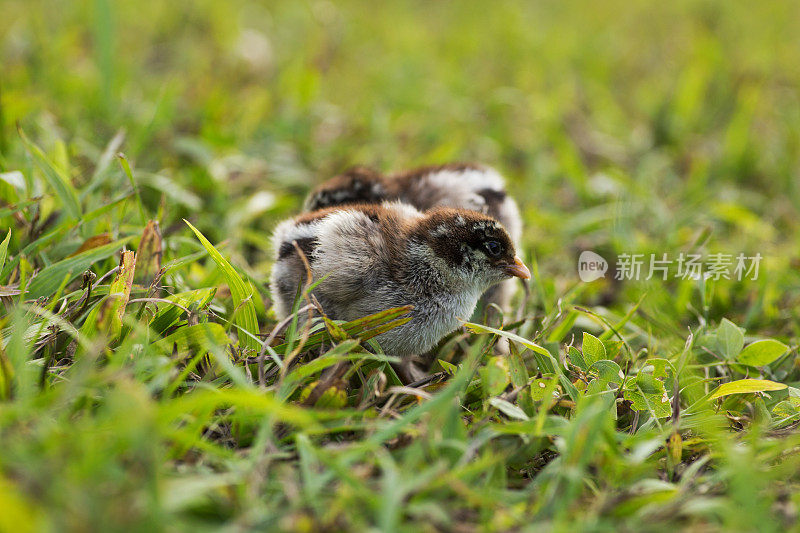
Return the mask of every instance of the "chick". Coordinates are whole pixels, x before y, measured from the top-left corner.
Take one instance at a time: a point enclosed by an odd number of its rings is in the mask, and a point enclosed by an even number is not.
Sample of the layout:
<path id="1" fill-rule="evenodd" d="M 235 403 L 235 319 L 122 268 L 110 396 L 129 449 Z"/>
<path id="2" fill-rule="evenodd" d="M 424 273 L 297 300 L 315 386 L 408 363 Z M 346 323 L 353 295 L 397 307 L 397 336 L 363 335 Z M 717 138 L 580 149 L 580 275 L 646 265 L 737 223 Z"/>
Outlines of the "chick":
<path id="1" fill-rule="evenodd" d="M 495 169 L 475 164 L 454 163 L 445 165 L 425 167 L 385 176 L 374 170 L 364 167 L 355 167 L 329 180 L 310 193 L 305 204 L 306 211 L 357 203 L 377 203 L 388 200 L 398 200 L 411 205 L 422 212 L 436 207 L 447 207 L 467 209 L 488 215 L 498 220 L 504 226 L 514 243 L 518 244 L 523 229 L 517 203 L 507 194 L 503 178 Z M 508 312 L 515 285 L 512 279 L 491 287 L 484 296 L 484 303 L 494 303 Z"/>
<path id="2" fill-rule="evenodd" d="M 513 277 L 530 278 L 530 272 L 516 255 L 513 239 L 498 221 L 484 214 L 465 209 L 435 207 L 425 212 L 400 202 L 384 202 L 380 204 L 356 204 L 313 211 L 283 222 L 276 228 L 273 238 L 275 257 L 271 280 L 271 290 L 277 314 L 284 317 L 289 313 L 298 288 L 306 279 L 305 265 L 296 248 L 307 257 L 314 280 L 323 280 L 313 291 L 327 315 L 333 319 L 352 320 L 387 309 L 409 304 L 414 306 L 410 322 L 375 337 L 387 354 L 403 357 L 424 353 L 471 315 L 480 296 L 490 287 Z"/>

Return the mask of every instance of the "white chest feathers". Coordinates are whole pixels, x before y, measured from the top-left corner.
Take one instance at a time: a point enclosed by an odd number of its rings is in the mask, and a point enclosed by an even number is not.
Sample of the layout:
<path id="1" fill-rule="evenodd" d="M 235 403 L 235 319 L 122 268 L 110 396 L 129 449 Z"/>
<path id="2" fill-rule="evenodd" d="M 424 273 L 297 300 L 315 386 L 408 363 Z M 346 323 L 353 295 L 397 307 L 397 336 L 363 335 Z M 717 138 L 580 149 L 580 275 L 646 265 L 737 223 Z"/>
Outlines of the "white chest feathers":
<path id="1" fill-rule="evenodd" d="M 377 337 L 379 343 L 387 354 L 401 356 L 411 354 L 422 354 L 433 348 L 441 338 L 455 330 L 463 320 L 468 320 L 473 313 L 480 295 L 480 291 L 466 292 L 444 295 L 434 299 L 430 299 L 416 303 L 412 316 L 412 320 L 405 324 Z"/>

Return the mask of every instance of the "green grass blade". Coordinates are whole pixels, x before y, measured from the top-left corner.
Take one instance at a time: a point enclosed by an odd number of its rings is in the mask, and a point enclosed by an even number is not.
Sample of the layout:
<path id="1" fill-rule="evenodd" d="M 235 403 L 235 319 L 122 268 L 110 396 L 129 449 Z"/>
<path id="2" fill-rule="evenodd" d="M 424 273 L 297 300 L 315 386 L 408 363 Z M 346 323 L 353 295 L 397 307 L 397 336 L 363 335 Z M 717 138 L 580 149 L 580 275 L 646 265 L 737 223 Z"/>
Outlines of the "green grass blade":
<path id="1" fill-rule="evenodd" d="M 10 241 L 11 233 L 11 229 L 9 229 L 7 234 L 5 238 L 1 244 L 0 242 L 0 271 L 2 273 L 5 262 L 7 254 L 8 245 Z M 0 281 L 2 281 L 2 278 L 0 278 Z"/>
<path id="2" fill-rule="evenodd" d="M 27 298 L 32 299 L 50 295 L 57 290 L 59 286 L 67 275 L 72 279 L 83 272 L 96 262 L 110 257 L 125 244 L 134 237 L 130 236 L 116 241 L 109 244 L 88 250 L 72 257 L 67 258 L 42 269 L 31 281 L 27 290 Z"/>
<path id="3" fill-rule="evenodd" d="M 0 208 L 0 218 L 6 217 L 38 203 L 41 201 L 41 197 L 38 197 L 18 202 L 10 206 L 6 207 Z"/>
<path id="4" fill-rule="evenodd" d="M 76 228 L 75 224 L 71 221 L 66 221 L 40 238 L 24 247 L 21 252 L 15 255 L 2 270 L 0 274 L 0 279 L 2 279 L 10 273 L 12 269 L 16 267 L 22 256 L 31 256 L 51 244 L 57 239 L 72 230 Z M 91 212 L 84 214 L 77 227 L 83 226 L 92 221 L 108 213 L 123 202 L 130 195 L 125 195 Z"/>
<path id="5" fill-rule="evenodd" d="M 63 171 L 56 166 L 50 161 L 42 150 L 27 137 L 21 129 L 19 129 L 19 134 L 27 150 L 33 158 L 37 165 L 42 171 L 49 186 L 53 189 L 60 200 L 64 208 L 72 219 L 76 220 L 80 220 L 82 213 L 77 193 L 70 181 L 69 176 L 64 175 Z"/>
<path id="6" fill-rule="evenodd" d="M 200 232 L 188 221 L 184 220 L 194 233 L 203 246 L 222 272 L 229 286 L 234 305 L 234 311 L 232 321 L 240 327 L 253 335 L 257 335 L 259 331 L 255 308 L 252 298 L 254 289 L 242 279 L 233 267 Z M 239 340 L 243 346 L 255 350 L 259 350 L 260 346 L 257 340 L 249 336 L 245 336 Z"/>
<path id="7" fill-rule="evenodd" d="M 100 156 L 95 166 L 92 176 L 87 184 L 80 193 L 80 199 L 84 200 L 98 187 L 104 182 L 108 174 L 109 169 L 113 160 L 122 144 L 125 139 L 125 129 L 120 129 L 109 142 L 103 152 Z"/>
<path id="8" fill-rule="evenodd" d="M 504 337 L 514 341 L 539 354 L 551 359 L 554 357 L 546 349 L 531 341 L 513 333 L 506 331 L 475 323 L 465 322 L 464 325 L 467 329 L 474 333 L 488 333 Z"/>
<path id="9" fill-rule="evenodd" d="M 118 158 L 125 174 L 134 192 L 140 217 L 140 221 L 143 225 L 149 218 L 141 198 L 138 187 L 134 179 L 130 165 L 126 157 L 122 153 L 118 154 Z"/>
<path id="10" fill-rule="evenodd" d="M 197 309 L 202 308 L 208 304 L 216 293 L 216 288 L 203 288 L 171 295 L 164 299 L 174 302 L 180 306 L 191 309 L 193 306 Z M 154 315 L 150 322 L 150 326 L 152 330 L 158 333 L 162 333 L 176 321 L 179 317 L 185 313 L 182 308 L 172 305 L 159 303 L 160 310 Z"/>
<path id="11" fill-rule="evenodd" d="M 599 337 L 600 340 L 605 341 L 610 339 L 615 333 L 619 334 L 621 330 L 638 309 L 643 301 L 646 295 L 643 295 L 635 305 L 611 328 L 604 331 Z"/>
<path id="12" fill-rule="evenodd" d="M 115 279 L 110 286 L 110 294 L 114 299 L 110 304 L 110 326 L 112 338 L 118 337 L 122 329 L 122 320 L 130 297 L 136 266 L 136 254 L 131 251 L 124 251 L 120 260 L 119 269 Z"/>
<path id="13" fill-rule="evenodd" d="M 206 351 L 210 351 L 218 347 L 223 347 L 230 342 L 225 330 L 220 324 L 212 323 L 203 323 L 190 326 L 182 327 L 170 335 L 159 340 L 153 344 L 155 350 L 168 354 L 172 353 L 173 345 L 177 346 L 179 352 L 187 351 L 191 346 L 196 346 Z"/>
<path id="14" fill-rule="evenodd" d="M 341 324 L 340 327 L 352 338 L 357 338 L 363 341 L 368 340 L 378 335 L 408 322 L 412 317 L 398 318 L 411 312 L 413 306 L 401 306 L 376 313 L 372 315 Z M 307 351 L 332 340 L 328 331 L 324 330 L 309 336 L 302 348 Z M 292 342 L 285 342 L 274 347 L 275 353 L 285 353 L 291 349 Z"/>
<path id="15" fill-rule="evenodd" d="M 465 322 L 464 325 L 467 329 L 475 333 L 489 333 L 504 337 L 508 339 L 519 343 L 534 352 L 538 363 L 542 372 L 553 372 L 558 376 L 562 385 L 573 400 L 578 400 L 579 394 L 574 386 L 563 372 L 560 364 L 551 353 L 544 348 L 529 340 L 507 331 L 502 330 L 479 324 Z"/>

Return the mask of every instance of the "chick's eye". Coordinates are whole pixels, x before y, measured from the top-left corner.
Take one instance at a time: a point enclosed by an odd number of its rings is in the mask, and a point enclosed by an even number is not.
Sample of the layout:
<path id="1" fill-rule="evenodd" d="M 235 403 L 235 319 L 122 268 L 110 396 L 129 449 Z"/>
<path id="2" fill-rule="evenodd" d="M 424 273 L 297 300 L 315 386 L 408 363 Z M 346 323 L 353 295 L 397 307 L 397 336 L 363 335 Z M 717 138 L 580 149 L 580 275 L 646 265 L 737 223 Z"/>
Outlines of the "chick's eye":
<path id="1" fill-rule="evenodd" d="M 495 257 L 500 255 L 502 251 L 502 245 L 497 241 L 490 240 L 485 242 L 484 246 L 489 255 Z"/>

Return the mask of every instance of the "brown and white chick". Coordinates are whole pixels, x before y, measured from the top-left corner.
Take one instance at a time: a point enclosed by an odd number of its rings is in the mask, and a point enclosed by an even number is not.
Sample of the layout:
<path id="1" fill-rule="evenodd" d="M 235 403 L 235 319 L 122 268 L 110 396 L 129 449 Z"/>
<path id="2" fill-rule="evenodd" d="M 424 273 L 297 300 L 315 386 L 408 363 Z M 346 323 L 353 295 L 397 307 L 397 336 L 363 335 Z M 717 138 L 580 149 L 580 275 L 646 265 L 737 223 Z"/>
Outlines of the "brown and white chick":
<path id="1" fill-rule="evenodd" d="M 414 306 L 410 322 L 375 337 L 387 354 L 403 357 L 424 353 L 471 315 L 480 296 L 490 287 L 513 277 L 530 278 L 530 272 L 517 256 L 512 238 L 498 221 L 484 214 L 469 210 L 439 207 L 423 212 L 400 202 L 386 202 L 379 204 L 360 204 L 317 210 L 283 222 L 276 228 L 273 238 L 275 258 L 271 281 L 271 290 L 277 314 L 282 317 L 289 313 L 300 286 L 307 278 L 305 266 L 293 242 L 299 247 L 308 260 L 314 280 L 322 280 L 313 292 L 327 315 L 332 319 L 352 320 L 391 308 L 410 304 Z"/>
<path id="2" fill-rule="evenodd" d="M 430 166 L 384 176 L 377 171 L 364 167 L 355 167 L 327 181 L 310 193 L 305 204 L 306 211 L 358 203 L 378 203 L 389 200 L 398 200 L 411 205 L 422 212 L 437 207 L 447 207 L 467 209 L 488 215 L 498 220 L 505 228 L 514 243 L 518 245 L 522 230 L 521 218 L 517 204 L 507 193 L 503 177 L 493 168 L 475 164 L 454 163 L 438 166 Z M 508 312 L 515 285 L 512 279 L 490 287 L 484 298 L 486 303 L 494 303 Z"/>

